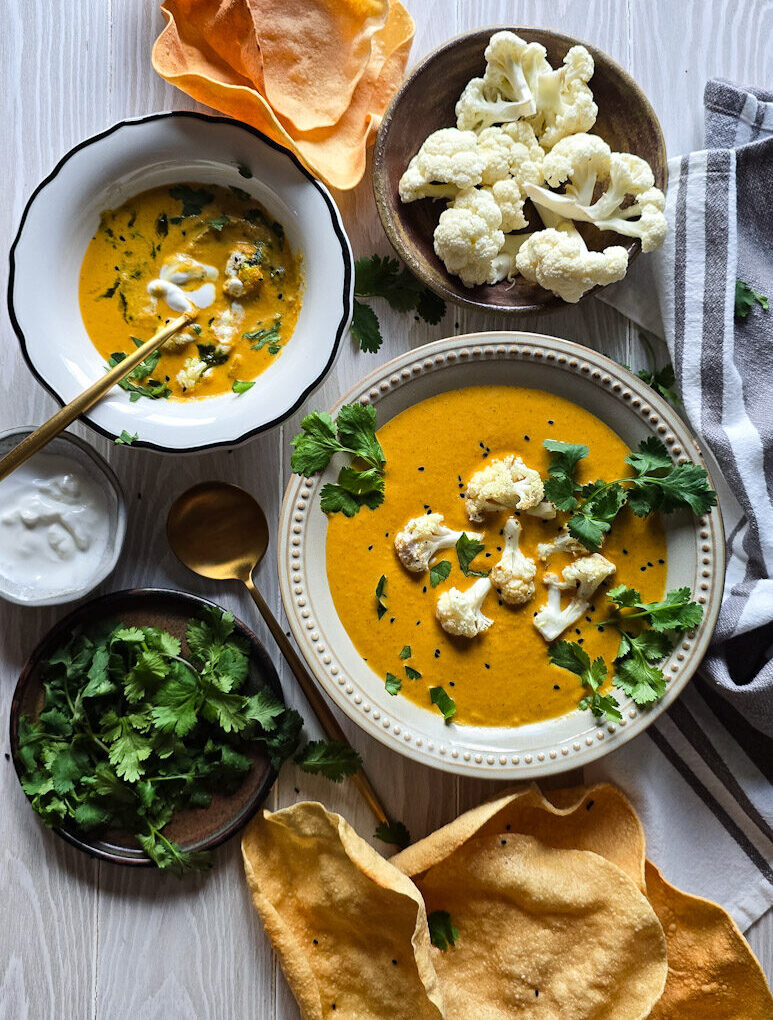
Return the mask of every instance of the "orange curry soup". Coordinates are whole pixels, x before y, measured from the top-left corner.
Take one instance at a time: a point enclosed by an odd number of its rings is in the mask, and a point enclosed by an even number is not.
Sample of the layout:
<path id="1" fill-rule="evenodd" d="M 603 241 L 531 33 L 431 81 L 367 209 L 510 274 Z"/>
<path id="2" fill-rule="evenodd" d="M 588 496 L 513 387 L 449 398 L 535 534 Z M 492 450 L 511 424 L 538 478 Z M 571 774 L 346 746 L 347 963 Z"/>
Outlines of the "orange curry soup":
<path id="1" fill-rule="evenodd" d="M 301 305 L 302 279 L 300 257 L 292 252 L 281 225 L 243 189 L 191 183 L 158 187 L 132 197 L 118 209 L 103 211 L 99 227 L 89 244 L 81 268 L 79 290 L 81 313 L 88 334 L 105 361 L 133 350 L 136 342 L 147 340 L 161 324 L 180 314 L 162 293 L 149 293 L 147 286 L 165 275 L 180 280 L 179 267 L 187 270 L 179 287 L 193 302 L 199 287 L 207 284 L 212 301 L 200 309 L 196 322 L 164 343 L 158 360 L 148 358 L 150 372 L 134 374 L 129 383 L 146 391 L 140 395 L 170 398 L 204 397 L 232 390 L 235 381 L 250 383 L 280 355 L 295 329 Z"/>
<path id="2" fill-rule="evenodd" d="M 428 689 L 442 685 L 457 704 L 453 723 L 489 726 L 519 726 L 575 711 L 584 691 L 575 675 L 549 663 L 547 643 L 532 624 L 533 613 L 547 600 L 547 590 L 541 579 L 546 568 L 559 574 L 571 557 L 555 553 L 546 567 L 536 559 L 536 545 L 557 535 L 567 515 L 546 522 L 522 513 L 521 551 L 537 560 L 536 593 L 532 601 L 515 607 L 500 603 L 493 590 L 481 609 L 494 622 L 488 631 L 471 640 L 449 636 L 434 617 L 438 595 L 452 585 L 464 590 L 476 580 L 462 575 L 454 548 L 439 552 L 431 563 L 447 559 L 453 564 L 449 578 L 432 589 L 429 574 L 412 574 L 402 567 L 393 548 L 394 536 L 410 518 L 429 512 L 443 513 L 448 528 L 482 532 L 485 549 L 470 566 L 485 571 L 498 561 L 503 543 L 500 531 L 510 513 L 487 514 L 483 523 L 471 523 L 465 514 L 464 482 L 491 459 L 515 453 L 545 478 L 550 457 L 541 444 L 548 438 L 588 445 L 591 454 L 580 462 L 576 476 L 580 482 L 625 477 L 628 448 L 610 428 L 584 409 L 549 393 L 513 387 L 483 386 L 445 393 L 407 409 L 377 431 L 386 457 L 385 503 L 375 511 L 364 509 L 351 519 L 331 514 L 327 534 L 327 574 L 336 609 L 357 650 L 381 679 L 388 671 L 403 679 L 399 695 L 433 711 Z M 643 521 L 624 508 L 600 551 L 618 567 L 616 573 L 600 588 L 587 615 L 560 639 L 582 641 L 590 657 L 603 656 L 611 670 L 619 640 L 612 628 L 600 632 L 596 621 L 608 617 L 607 589 L 623 582 L 637 588 L 647 602 L 664 596 L 666 573 L 666 542 L 658 516 Z M 385 615 L 378 620 L 374 590 L 382 574 L 387 578 Z M 421 673 L 421 679 L 407 679 L 405 664 Z M 408 644 L 412 657 L 402 661 L 398 654 Z"/>

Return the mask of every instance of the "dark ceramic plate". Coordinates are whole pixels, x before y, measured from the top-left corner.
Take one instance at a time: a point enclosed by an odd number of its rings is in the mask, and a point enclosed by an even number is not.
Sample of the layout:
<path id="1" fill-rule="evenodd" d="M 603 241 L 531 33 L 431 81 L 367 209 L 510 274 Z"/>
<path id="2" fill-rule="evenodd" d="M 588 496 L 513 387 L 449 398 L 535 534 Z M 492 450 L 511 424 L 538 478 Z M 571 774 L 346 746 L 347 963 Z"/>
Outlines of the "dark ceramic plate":
<path id="1" fill-rule="evenodd" d="M 449 274 L 433 250 L 433 233 L 446 202 L 427 199 L 407 204 L 400 202 L 398 187 L 401 176 L 427 136 L 439 128 L 455 126 L 455 103 L 470 78 L 482 76 L 485 66 L 484 51 L 492 33 L 508 28 L 527 40 L 542 43 L 552 66 L 559 66 L 570 47 L 581 42 L 593 56 L 596 68 L 590 83 L 599 112 L 592 133 L 600 135 L 615 151 L 630 152 L 643 158 L 652 166 L 656 185 L 665 191 L 667 172 L 665 144 L 657 117 L 643 91 L 623 68 L 602 51 L 581 40 L 540 29 L 496 25 L 455 37 L 427 56 L 412 72 L 395 96 L 384 117 L 376 141 L 373 166 L 374 193 L 382 223 L 393 247 L 415 275 L 436 293 L 457 304 L 512 313 L 534 313 L 565 304 L 546 290 L 518 276 L 513 281 L 467 289 L 458 277 Z M 597 250 L 617 243 L 628 249 L 630 261 L 640 252 L 640 241 L 578 224 L 588 246 Z M 525 206 L 533 229 L 542 227 L 529 201 Z"/>
<path id="2" fill-rule="evenodd" d="M 214 603 L 193 595 L 159 589 L 135 589 L 108 594 L 85 603 L 56 624 L 33 651 L 22 670 L 12 700 L 10 720 L 11 751 L 17 775 L 21 776 L 22 767 L 18 755 L 18 722 L 21 715 L 37 715 L 42 708 L 43 694 L 41 683 L 42 664 L 67 639 L 76 626 L 87 631 L 110 619 L 133 625 L 150 625 L 165 629 L 181 640 L 184 654 L 186 649 L 185 630 L 187 621 Z M 164 830 L 164 834 L 179 843 L 185 851 L 208 850 L 220 845 L 238 832 L 262 805 L 277 775 L 262 751 L 257 748 L 250 755 L 253 765 L 239 789 L 231 795 L 214 795 L 208 808 L 178 812 Z M 130 834 L 118 832 L 102 833 L 100 837 L 63 827 L 53 830 L 69 843 L 99 858 L 126 865 L 146 866 L 153 865 Z M 249 629 L 238 619 L 234 621 L 236 632 L 249 644 L 251 667 L 245 690 L 251 693 L 267 685 L 277 697 L 283 700 L 277 673 L 263 646 Z"/>

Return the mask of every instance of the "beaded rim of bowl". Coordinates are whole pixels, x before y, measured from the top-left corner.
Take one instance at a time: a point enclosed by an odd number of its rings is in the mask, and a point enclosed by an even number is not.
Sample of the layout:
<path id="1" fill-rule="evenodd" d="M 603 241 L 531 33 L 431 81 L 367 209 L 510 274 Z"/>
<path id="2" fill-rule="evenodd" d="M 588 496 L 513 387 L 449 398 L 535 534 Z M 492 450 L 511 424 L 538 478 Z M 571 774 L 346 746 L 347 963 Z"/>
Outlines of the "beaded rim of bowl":
<path id="1" fill-rule="evenodd" d="M 307 562 L 324 563 L 324 553 L 307 540 L 310 513 L 319 513 L 318 498 L 326 473 L 309 478 L 292 475 L 286 489 L 279 522 L 278 565 L 282 601 L 293 634 L 316 680 L 338 707 L 370 735 L 400 753 L 419 762 L 454 773 L 504 779 L 533 779 L 590 763 L 643 731 L 673 702 L 696 671 L 711 639 L 722 599 L 724 583 L 725 551 L 721 514 L 718 507 L 694 521 L 696 574 L 692 586 L 694 597 L 704 608 L 704 618 L 699 628 L 684 634 L 662 666 L 668 687 L 664 698 L 650 710 L 642 710 L 617 690 L 623 719 L 619 722 L 601 722 L 580 711 L 559 718 L 578 723 L 570 739 L 529 740 L 527 750 L 517 742 L 522 728 L 512 727 L 513 746 L 508 749 L 465 737 L 466 726 L 442 727 L 442 717 L 422 708 L 427 724 L 406 726 L 399 716 L 406 699 L 396 699 L 394 712 L 373 705 L 362 681 L 345 670 L 329 638 L 325 619 L 309 588 Z M 589 379 L 629 409 L 651 433 L 661 439 L 677 462 L 704 465 L 698 446 L 685 425 L 669 405 L 642 381 L 602 354 L 563 339 L 530 333 L 493 331 L 440 340 L 395 358 L 371 373 L 337 401 L 332 414 L 343 404 L 354 402 L 376 405 L 389 393 L 422 376 L 466 363 L 502 360 L 539 363 Z M 530 726 L 547 726 L 556 720 Z M 364 662 L 363 673 L 372 673 Z"/>

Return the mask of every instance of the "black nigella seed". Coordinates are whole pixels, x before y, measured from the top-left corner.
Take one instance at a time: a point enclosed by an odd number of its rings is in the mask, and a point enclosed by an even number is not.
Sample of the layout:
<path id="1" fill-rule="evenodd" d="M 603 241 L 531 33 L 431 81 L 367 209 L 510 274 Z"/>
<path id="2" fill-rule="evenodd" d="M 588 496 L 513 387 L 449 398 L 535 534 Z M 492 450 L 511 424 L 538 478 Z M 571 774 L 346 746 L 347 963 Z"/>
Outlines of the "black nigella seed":
<path id="1" fill-rule="evenodd" d="M 416 469 L 420 472 L 422 472 L 426 469 L 422 466 L 420 466 Z"/>
<path id="2" fill-rule="evenodd" d="M 453 681 L 449 681 L 449 686 L 455 687 L 455 682 Z"/>
<path id="3" fill-rule="evenodd" d="M 595 802 L 592 798 L 591 800 L 589 800 L 586 806 L 586 810 L 590 810 L 594 805 Z"/>
<path id="4" fill-rule="evenodd" d="M 394 960 L 393 958 L 392 963 L 395 966 L 397 966 L 398 962 L 395 958 Z"/>
<path id="5" fill-rule="evenodd" d="M 501 606 L 503 605 L 503 602 L 500 598 L 498 601 L 498 605 Z"/>
<path id="6" fill-rule="evenodd" d="M 463 492 L 460 492 L 459 494 L 460 498 L 465 498 Z"/>
<path id="7" fill-rule="evenodd" d="M 575 633 L 579 635 L 581 634 L 581 630 L 579 628 L 575 628 Z"/>
<path id="8" fill-rule="evenodd" d="M 592 623 L 592 621 L 591 617 L 587 616 L 585 618 L 586 622 L 591 623 Z"/>
<path id="9" fill-rule="evenodd" d="M 658 560 L 658 563 L 662 565 L 665 563 L 665 560 L 661 558 L 661 559 Z"/>
<path id="10" fill-rule="evenodd" d="M 316 938 L 312 940 L 314 945 L 318 945 L 318 941 Z"/>
<path id="11" fill-rule="evenodd" d="M 422 593 L 426 593 L 427 591 L 427 587 L 425 586 L 423 586 L 422 591 Z"/>
<path id="12" fill-rule="evenodd" d="M 420 620 L 417 620 L 416 623 L 417 626 L 419 626 L 421 622 Z"/>
<path id="13" fill-rule="evenodd" d="M 489 553 L 485 553 L 485 557 L 483 558 L 490 558 L 491 556 L 491 554 Z"/>
<path id="14" fill-rule="evenodd" d="M 420 320 L 419 316 L 417 315 L 414 316 L 414 321 L 419 322 Z"/>
<path id="15" fill-rule="evenodd" d="M 645 572 L 647 568 L 645 567 L 647 566 L 641 566 L 640 569 L 641 572 Z"/>
<path id="16" fill-rule="evenodd" d="M 509 822 L 505 827 L 507 832 L 511 831 L 511 825 Z"/>
<path id="17" fill-rule="evenodd" d="M 368 551 L 372 551 L 373 547 L 373 545 L 371 545 L 368 547 Z"/>
<path id="18" fill-rule="evenodd" d="M 386 532 L 385 535 L 385 537 L 389 537 L 389 532 Z"/>
<path id="19" fill-rule="evenodd" d="M 538 997 L 539 995 L 539 989 L 535 989 L 535 997 Z"/>
<path id="20" fill-rule="evenodd" d="M 581 646 L 584 642 L 584 638 L 579 638 L 577 643 Z"/>
<path id="21" fill-rule="evenodd" d="M 125 238 L 123 235 L 119 235 L 119 239 L 120 241 L 125 242 Z"/>
<path id="22" fill-rule="evenodd" d="M 602 633 L 603 633 L 604 629 L 602 626 L 597 626 L 597 630 Z"/>
<path id="23" fill-rule="evenodd" d="M 651 568 L 653 567 L 653 563 L 648 561 L 647 564 L 647 566 Z"/>
<path id="24" fill-rule="evenodd" d="M 483 449 L 485 449 L 485 445 L 483 442 L 479 442 L 479 446 Z"/>
<path id="25" fill-rule="evenodd" d="M 390 624 L 393 624 L 395 622 L 395 618 L 393 617 L 391 618 L 390 619 Z"/>
<path id="26" fill-rule="evenodd" d="M 440 649 L 435 649 L 434 653 L 434 657 L 437 658 L 441 657 L 440 656 Z"/>
<path id="27" fill-rule="evenodd" d="M 556 684 L 554 684 L 553 687 L 554 690 L 560 690 L 560 685 Z"/>
<path id="28" fill-rule="evenodd" d="M 300 794 L 300 791 L 298 787 L 294 787 L 294 790 L 296 794 Z"/>
<path id="29" fill-rule="evenodd" d="M 500 536 L 504 534 L 503 529 L 499 529 L 501 530 L 499 532 Z"/>
<path id="30" fill-rule="evenodd" d="M 524 435 L 524 440 L 526 441 L 530 441 L 530 437 L 528 435 Z"/>
<path id="31" fill-rule="evenodd" d="M 506 847 L 507 843 L 506 839 L 501 839 L 501 845 Z"/>
<path id="32" fill-rule="evenodd" d="M 502 551 L 502 547 L 497 546 L 496 549 L 496 550 L 500 552 Z"/>
<path id="33" fill-rule="evenodd" d="M 548 425 L 554 425 L 554 421 L 552 420 L 548 420 Z"/>
<path id="34" fill-rule="evenodd" d="M 484 663 L 484 667 L 487 669 L 490 669 L 490 664 L 488 663 Z"/>
<path id="35" fill-rule="evenodd" d="M 424 504 L 423 506 L 425 510 L 429 510 L 430 508 L 428 504 Z"/>
<path id="36" fill-rule="evenodd" d="M 628 555 L 628 550 L 625 548 L 623 548 L 622 551 L 623 555 Z"/>

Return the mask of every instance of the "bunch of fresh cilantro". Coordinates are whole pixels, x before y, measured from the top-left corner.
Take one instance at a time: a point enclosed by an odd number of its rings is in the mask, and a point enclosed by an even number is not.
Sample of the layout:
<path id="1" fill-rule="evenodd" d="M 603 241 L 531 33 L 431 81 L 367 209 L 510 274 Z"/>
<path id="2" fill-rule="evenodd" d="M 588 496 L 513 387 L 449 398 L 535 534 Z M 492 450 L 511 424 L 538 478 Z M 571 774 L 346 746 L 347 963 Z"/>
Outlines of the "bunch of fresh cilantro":
<path id="1" fill-rule="evenodd" d="M 405 312 L 414 311 L 425 321 L 433 325 L 439 324 L 445 313 L 445 302 L 416 279 L 405 266 L 401 266 L 397 259 L 375 255 L 355 260 L 355 297 L 383 297 L 395 311 Z M 353 310 L 352 333 L 363 352 L 374 353 L 378 351 L 383 341 L 377 316 L 370 306 L 355 299 Z"/>
<path id="2" fill-rule="evenodd" d="M 70 826 L 86 831 L 109 828 L 133 833 L 148 856 L 160 867 L 178 873 L 209 867 L 208 854 L 186 852 L 164 835 L 163 829 L 178 810 L 208 807 L 213 793 L 237 790 L 251 767 L 250 749 L 263 748 L 275 769 L 296 750 L 302 723 L 299 713 L 283 705 L 267 687 L 260 687 L 254 695 L 245 692 L 249 669 L 248 647 L 234 629 L 233 615 L 213 608 L 187 623 L 187 656 L 176 637 L 156 627 L 112 626 L 90 635 L 78 631 L 47 660 L 43 677 L 45 700 L 39 717 L 22 716 L 19 723 L 19 756 L 23 771 L 22 785 L 36 811 L 47 825 Z M 296 758 L 304 769 L 338 779 L 357 770 L 361 761 L 352 749 L 319 741 L 307 745 Z"/>
<path id="3" fill-rule="evenodd" d="M 676 464 L 672 461 L 664 444 L 654 436 L 641 442 L 637 451 L 630 453 L 625 462 L 633 471 L 633 475 L 612 481 L 599 480 L 581 486 L 574 478 L 578 462 L 589 455 L 589 448 L 584 445 L 546 439 L 543 445 L 552 454 L 544 496 L 560 510 L 571 514 L 567 527 L 571 536 L 593 553 L 599 550 L 605 536 L 623 506 L 628 505 L 637 516 L 646 517 L 656 511 L 667 514 L 686 507 L 699 517 L 716 504 L 716 493 L 709 487 L 707 473 L 703 467 L 690 463 Z"/>
<path id="4" fill-rule="evenodd" d="M 384 472 L 385 458 L 376 434 L 377 423 L 375 408 L 355 402 L 341 407 L 335 422 L 328 412 L 314 411 L 302 420 L 301 425 L 303 431 L 291 440 L 294 451 L 291 458 L 292 471 L 308 477 L 325 469 L 335 454 L 342 453 L 353 459 L 340 469 L 336 483 L 326 483 L 321 489 L 320 506 L 325 513 L 341 512 L 351 518 L 364 506 L 374 510 L 384 501 Z"/>
<path id="5" fill-rule="evenodd" d="M 666 692 L 665 676 L 658 665 L 670 652 L 677 637 L 699 625 L 703 615 L 702 607 L 691 600 L 690 588 L 685 587 L 668 592 L 662 601 L 643 604 L 639 591 L 624 585 L 619 585 L 607 593 L 614 608 L 611 616 L 598 625 L 603 628 L 612 626 L 619 631 L 620 638 L 612 684 L 632 699 L 637 706 L 646 707 L 658 702 Z M 579 703 L 579 709 L 589 709 L 595 717 L 618 721 L 622 718 L 616 698 L 611 694 L 601 694 L 600 690 L 607 678 L 609 668 L 602 657 L 592 660 L 579 642 L 560 641 L 550 646 L 549 653 L 551 663 L 575 673 L 588 692 Z"/>

